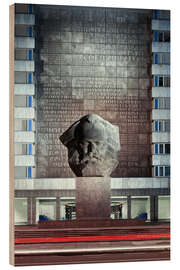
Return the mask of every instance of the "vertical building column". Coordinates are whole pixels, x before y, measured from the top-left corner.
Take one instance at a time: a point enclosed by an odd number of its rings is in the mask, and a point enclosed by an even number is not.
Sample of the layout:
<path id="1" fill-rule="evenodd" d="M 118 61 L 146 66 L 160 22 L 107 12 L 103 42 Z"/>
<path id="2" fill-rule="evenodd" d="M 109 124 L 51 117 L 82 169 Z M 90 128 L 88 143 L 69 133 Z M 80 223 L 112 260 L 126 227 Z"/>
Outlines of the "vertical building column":
<path id="1" fill-rule="evenodd" d="M 127 197 L 127 219 L 131 219 L 131 197 L 129 194 Z"/>
<path id="2" fill-rule="evenodd" d="M 36 198 L 33 197 L 32 200 L 32 224 L 36 224 Z"/>
<path id="3" fill-rule="evenodd" d="M 32 198 L 28 198 L 27 201 L 27 211 L 28 213 L 27 212 L 28 220 L 28 225 L 32 224 Z"/>
<path id="4" fill-rule="evenodd" d="M 151 196 L 150 197 L 150 220 L 153 221 L 158 221 L 158 196 L 153 196 L 155 195 Z"/>
<path id="5" fill-rule="evenodd" d="M 56 220 L 60 220 L 60 197 L 56 197 Z"/>

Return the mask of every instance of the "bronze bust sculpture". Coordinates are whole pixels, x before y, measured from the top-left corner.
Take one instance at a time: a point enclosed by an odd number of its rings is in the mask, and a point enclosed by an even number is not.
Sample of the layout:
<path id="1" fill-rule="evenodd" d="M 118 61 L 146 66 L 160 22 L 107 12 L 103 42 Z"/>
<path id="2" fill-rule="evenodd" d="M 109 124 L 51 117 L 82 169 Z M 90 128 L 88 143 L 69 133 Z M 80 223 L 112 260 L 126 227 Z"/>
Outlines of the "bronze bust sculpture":
<path id="1" fill-rule="evenodd" d="M 73 124 L 70 128 L 63 133 L 60 137 L 61 142 L 68 148 L 68 159 L 69 165 L 72 170 L 76 176 L 80 177 L 87 176 L 110 176 L 113 170 L 117 167 L 118 163 L 117 158 L 117 154 L 120 149 L 119 131 L 118 127 L 113 125 L 99 116 L 95 114 L 90 114 L 83 117 L 78 121 Z"/>

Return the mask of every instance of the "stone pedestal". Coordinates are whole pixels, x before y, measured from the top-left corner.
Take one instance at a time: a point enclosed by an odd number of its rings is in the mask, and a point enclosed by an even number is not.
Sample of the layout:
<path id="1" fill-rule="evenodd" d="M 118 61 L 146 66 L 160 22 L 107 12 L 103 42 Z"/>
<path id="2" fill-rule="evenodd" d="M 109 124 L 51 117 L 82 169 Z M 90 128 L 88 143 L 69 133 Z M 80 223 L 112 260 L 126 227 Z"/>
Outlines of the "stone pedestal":
<path id="1" fill-rule="evenodd" d="M 76 196 L 75 194 L 76 202 L 76 218 L 77 220 L 98 219 L 105 219 L 110 218 L 111 206 L 110 199 L 111 189 L 111 185 L 110 178 L 108 177 L 78 177 L 75 179 L 76 183 Z"/>

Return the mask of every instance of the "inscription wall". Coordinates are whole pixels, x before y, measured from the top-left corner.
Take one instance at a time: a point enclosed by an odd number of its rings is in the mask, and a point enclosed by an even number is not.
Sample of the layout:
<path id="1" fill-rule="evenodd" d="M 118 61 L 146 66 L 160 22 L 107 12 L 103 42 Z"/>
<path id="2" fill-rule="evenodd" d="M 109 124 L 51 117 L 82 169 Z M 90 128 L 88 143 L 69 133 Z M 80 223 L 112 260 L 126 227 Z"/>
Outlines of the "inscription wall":
<path id="1" fill-rule="evenodd" d="M 120 132 L 121 150 L 119 154 L 119 165 L 111 177 L 146 177 L 151 176 L 151 143 L 150 139 L 151 129 L 150 113 L 152 108 L 151 95 L 151 10 L 114 9 L 108 8 L 96 8 L 36 5 L 37 27 L 37 51 L 38 55 L 36 72 L 37 89 L 37 177 L 74 177 L 67 161 L 67 149 L 59 142 L 59 136 L 74 122 L 86 114 L 95 113 L 114 124 L 119 126 Z"/>

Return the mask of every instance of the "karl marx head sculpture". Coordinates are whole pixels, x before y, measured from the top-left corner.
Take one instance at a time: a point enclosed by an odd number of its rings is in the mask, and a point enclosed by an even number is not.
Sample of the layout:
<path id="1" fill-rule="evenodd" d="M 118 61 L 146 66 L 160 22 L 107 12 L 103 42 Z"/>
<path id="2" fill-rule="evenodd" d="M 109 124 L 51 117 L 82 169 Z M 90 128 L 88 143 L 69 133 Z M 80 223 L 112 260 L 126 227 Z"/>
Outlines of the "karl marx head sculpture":
<path id="1" fill-rule="evenodd" d="M 119 131 L 118 127 L 113 125 L 99 116 L 95 114 L 90 114 L 83 117 L 78 121 L 73 124 L 70 128 L 63 133 L 60 137 L 61 142 L 68 148 L 68 159 L 69 165 L 72 170 L 76 176 L 80 177 L 87 176 L 110 176 L 113 170 L 117 167 L 118 163 L 117 158 L 117 153 L 120 149 Z"/>

